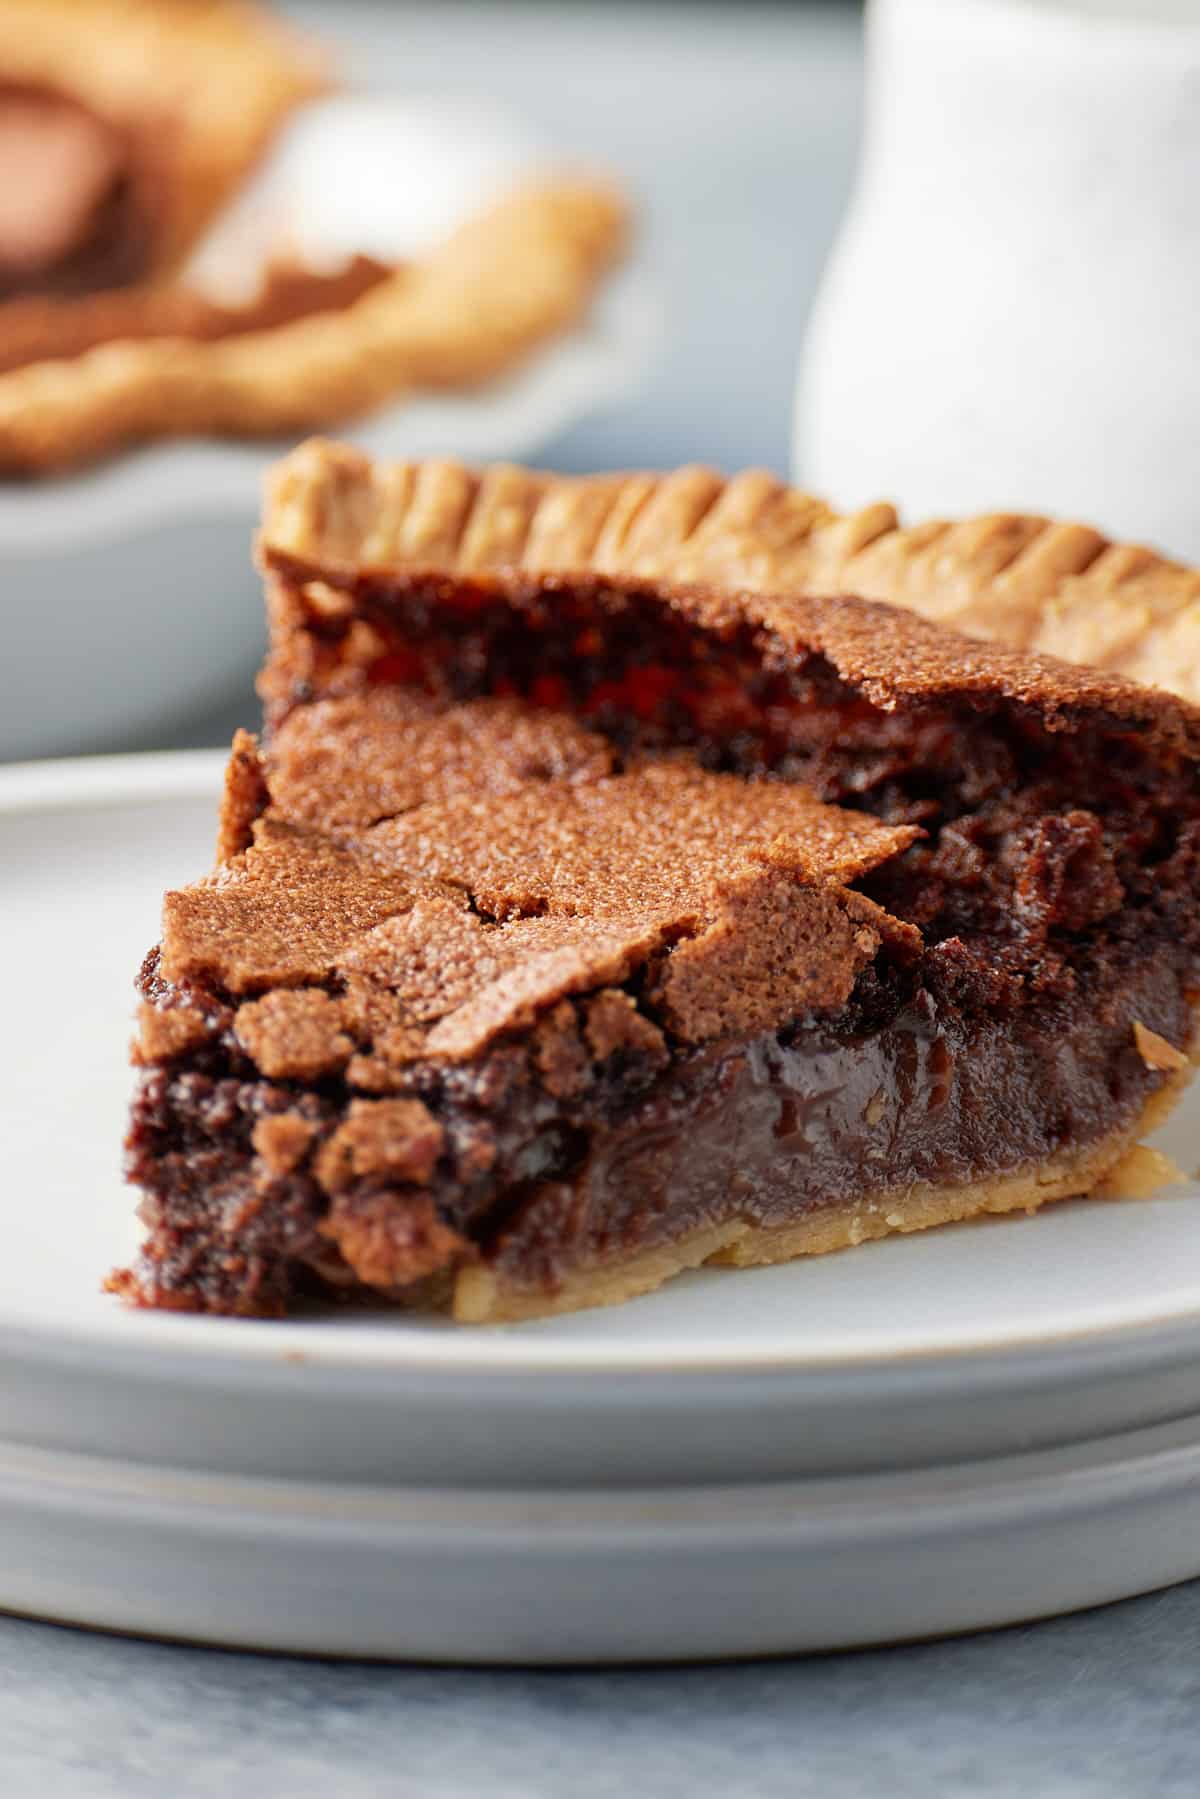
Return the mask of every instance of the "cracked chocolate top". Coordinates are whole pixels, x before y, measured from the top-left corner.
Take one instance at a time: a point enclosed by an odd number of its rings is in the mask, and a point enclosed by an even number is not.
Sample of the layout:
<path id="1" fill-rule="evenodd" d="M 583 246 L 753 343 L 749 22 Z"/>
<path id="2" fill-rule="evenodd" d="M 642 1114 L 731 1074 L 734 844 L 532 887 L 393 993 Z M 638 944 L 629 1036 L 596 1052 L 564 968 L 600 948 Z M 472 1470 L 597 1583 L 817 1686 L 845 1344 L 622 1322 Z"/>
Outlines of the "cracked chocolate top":
<path id="1" fill-rule="evenodd" d="M 415 689 L 376 687 L 364 695 L 298 709 L 272 743 L 269 787 L 275 808 L 295 822 L 333 831 L 370 825 L 429 801 L 511 794 L 530 782 L 591 780 L 612 771 L 613 747 L 601 736 L 563 714 L 539 711 L 512 699 L 486 698 L 449 708 Z"/>
<path id="2" fill-rule="evenodd" d="M 499 1036 L 530 1029 L 568 995 L 596 994 L 583 1041 L 598 1059 L 632 1043 L 650 1050 L 666 1029 L 687 1043 L 778 1024 L 802 1011 L 836 1008 L 883 943 L 900 956 L 920 945 L 915 932 L 848 886 L 913 843 L 920 831 L 822 803 L 801 786 L 745 781 L 672 759 L 612 772 L 612 747 L 566 719 L 513 700 L 452 706 L 378 690 L 300 710 L 278 732 L 262 770 L 266 808 L 250 827 L 250 840 L 203 881 L 166 897 L 160 971 L 165 980 L 220 996 L 213 1023 L 231 1019 L 238 1045 L 267 1077 L 312 1080 L 347 1068 L 365 1091 L 384 1091 L 417 1061 L 456 1062 L 475 1056 Z M 339 782 L 333 746 L 347 744 L 347 778 Z M 243 741 L 235 806 L 247 776 Z"/>

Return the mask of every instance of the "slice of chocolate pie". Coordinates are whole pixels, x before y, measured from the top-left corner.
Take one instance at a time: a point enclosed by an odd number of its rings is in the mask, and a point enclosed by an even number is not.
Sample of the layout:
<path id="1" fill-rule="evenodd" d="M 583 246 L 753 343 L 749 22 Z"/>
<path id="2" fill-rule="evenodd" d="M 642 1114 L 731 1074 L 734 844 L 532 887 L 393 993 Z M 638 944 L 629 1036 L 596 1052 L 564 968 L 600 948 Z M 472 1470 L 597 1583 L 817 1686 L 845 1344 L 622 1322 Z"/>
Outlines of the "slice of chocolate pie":
<path id="1" fill-rule="evenodd" d="M 434 506 L 440 480 L 419 469 L 365 472 L 356 489 L 334 456 L 323 509 L 310 480 L 304 510 L 286 474 L 263 538 L 272 621 L 264 743 L 239 739 L 229 771 L 216 869 L 165 901 L 162 942 L 144 963 L 129 1174 L 144 1191 L 142 1257 L 112 1285 L 141 1305 L 277 1315 L 311 1294 L 444 1308 L 463 1321 L 513 1319 L 631 1297 L 698 1263 L 766 1263 L 1096 1190 L 1173 1101 L 1188 1073 L 1200 980 L 1200 714 L 1178 700 L 1102 674 L 970 642 L 902 612 L 858 600 L 761 597 L 600 571 L 596 542 L 572 573 L 501 569 L 475 530 L 480 508 Z M 496 504 L 487 513 L 511 538 L 523 516 Z"/>

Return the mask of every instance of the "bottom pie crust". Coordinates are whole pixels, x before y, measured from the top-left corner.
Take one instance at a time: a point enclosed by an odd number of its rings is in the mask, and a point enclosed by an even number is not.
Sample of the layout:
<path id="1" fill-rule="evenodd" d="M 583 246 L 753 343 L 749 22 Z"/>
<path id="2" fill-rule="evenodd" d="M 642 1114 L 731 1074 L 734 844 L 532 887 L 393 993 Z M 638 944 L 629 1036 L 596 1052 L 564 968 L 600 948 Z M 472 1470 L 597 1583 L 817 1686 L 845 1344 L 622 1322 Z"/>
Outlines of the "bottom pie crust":
<path id="1" fill-rule="evenodd" d="M 738 1219 L 704 1228 L 615 1264 L 606 1261 L 576 1266 L 554 1291 L 524 1288 L 479 1264 L 458 1272 L 448 1308 L 457 1323 L 511 1323 L 621 1303 L 656 1290 L 678 1274 L 704 1265 L 746 1268 L 787 1262 L 802 1256 L 828 1254 L 893 1234 L 906 1234 L 983 1216 L 1022 1212 L 1030 1215 L 1052 1201 L 1102 1194 L 1106 1197 L 1130 1196 L 1123 1179 L 1124 1167 L 1139 1158 L 1139 1142 L 1166 1118 L 1200 1059 L 1199 1032 L 1188 1065 L 1172 1075 L 1152 1096 L 1133 1124 L 1088 1146 L 1072 1148 L 1036 1168 L 968 1183 L 881 1191 L 860 1198 L 850 1207 L 815 1213 L 786 1226 L 759 1227 Z M 1129 1184 L 1139 1197 L 1146 1194 L 1136 1177 Z"/>

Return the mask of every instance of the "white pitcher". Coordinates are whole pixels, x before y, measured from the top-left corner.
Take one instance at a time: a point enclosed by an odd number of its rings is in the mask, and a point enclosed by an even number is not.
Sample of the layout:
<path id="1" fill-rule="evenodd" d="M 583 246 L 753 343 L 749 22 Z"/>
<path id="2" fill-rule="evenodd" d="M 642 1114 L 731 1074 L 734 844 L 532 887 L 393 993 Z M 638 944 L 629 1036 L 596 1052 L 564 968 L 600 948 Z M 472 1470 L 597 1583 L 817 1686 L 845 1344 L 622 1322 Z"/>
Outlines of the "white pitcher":
<path id="1" fill-rule="evenodd" d="M 802 358 L 794 442 L 797 479 L 843 506 L 891 497 L 911 517 L 1012 509 L 1069 515 L 1200 562 L 1200 0 L 874 0 L 869 9 L 866 126 L 856 193 L 818 298 Z"/>

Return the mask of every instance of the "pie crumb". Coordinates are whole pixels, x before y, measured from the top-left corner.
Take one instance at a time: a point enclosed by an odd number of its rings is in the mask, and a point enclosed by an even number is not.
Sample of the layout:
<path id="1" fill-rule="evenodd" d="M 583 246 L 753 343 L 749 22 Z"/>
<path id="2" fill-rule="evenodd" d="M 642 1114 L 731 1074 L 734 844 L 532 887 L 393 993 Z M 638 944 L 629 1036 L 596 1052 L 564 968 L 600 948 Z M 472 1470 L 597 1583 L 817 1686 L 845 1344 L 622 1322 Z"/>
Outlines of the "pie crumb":
<path id="1" fill-rule="evenodd" d="M 1118 1163 L 1096 1190 L 1096 1197 L 1107 1199 L 1139 1199 L 1151 1197 L 1165 1187 L 1184 1181 L 1187 1177 L 1174 1159 L 1162 1152 L 1143 1145 L 1134 1145 Z"/>
<path id="2" fill-rule="evenodd" d="M 1188 1056 L 1159 1034 L 1145 1027 L 1138 1019 L 1133 1024 L 1133 1035 L 1139 1053 L 1145 1065 L 1149 1068 L 1162 1071 L 1173 1071 L 1185 1067 L 1188 1062 Z"/>

